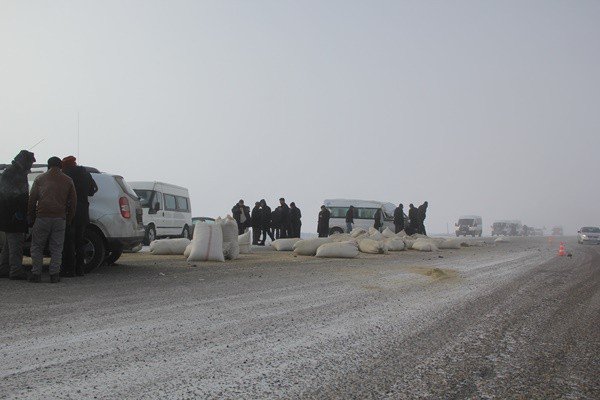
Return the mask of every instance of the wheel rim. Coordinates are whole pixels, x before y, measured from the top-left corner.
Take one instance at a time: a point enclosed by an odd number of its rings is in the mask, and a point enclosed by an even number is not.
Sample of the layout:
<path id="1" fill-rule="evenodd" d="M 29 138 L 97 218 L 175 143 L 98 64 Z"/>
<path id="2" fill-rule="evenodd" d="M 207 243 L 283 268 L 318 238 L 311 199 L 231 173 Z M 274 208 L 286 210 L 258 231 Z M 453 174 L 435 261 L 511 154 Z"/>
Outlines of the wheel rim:
<path id="1" fill-rule="evenodd" d="M 94 258 L 96 253 L 95 248 L 92 243 L 92 242 L 87 239 L 85 240 L 84 251 L 84 263 L 85 265 L 89 265 Z"/>
<path id="2" fill-rule="evenodd" d="M 149 242 L 151 242 L 155 240 L 155 234 L 154 229 L 150 228 L 152 229 L 149 229 L 148 236 Z"/>

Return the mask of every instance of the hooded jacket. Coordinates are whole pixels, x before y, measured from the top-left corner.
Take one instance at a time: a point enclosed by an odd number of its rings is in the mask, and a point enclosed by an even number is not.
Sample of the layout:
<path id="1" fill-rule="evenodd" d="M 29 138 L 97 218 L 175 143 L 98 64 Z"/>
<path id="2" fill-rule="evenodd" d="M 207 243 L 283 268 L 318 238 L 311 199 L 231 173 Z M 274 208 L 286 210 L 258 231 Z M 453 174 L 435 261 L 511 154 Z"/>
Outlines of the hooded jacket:
<path id="1" fill-rule="evenodd" d="M 0 176 L 0 231 L 11 233 L 26 233 L 28 230 L 27 213 L 27 206 L 29 198 L 29 189 L 27 176 L 35 159 L 33 153 L 23 150 L 17 155 L 12 163 Z"/>

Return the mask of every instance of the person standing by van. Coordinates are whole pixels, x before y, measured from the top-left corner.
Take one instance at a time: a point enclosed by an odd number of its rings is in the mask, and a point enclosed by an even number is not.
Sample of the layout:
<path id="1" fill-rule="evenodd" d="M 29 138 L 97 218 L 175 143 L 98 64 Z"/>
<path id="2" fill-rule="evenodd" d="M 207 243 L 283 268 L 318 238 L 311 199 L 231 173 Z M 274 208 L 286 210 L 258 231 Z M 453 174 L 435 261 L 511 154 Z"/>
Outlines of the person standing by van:
<path id="1" fill-rule="evenodd" d="M 375 213 L 374 216 L 374 228 L 379 231 L 381 230 L 382 223 L 381 222 L 382 213 L 381 208 L 378 208 Z"/>
<path id="2" fill-rule="evenodd" d="M 240 199 L 239 201 L 232 209 L 233 218 L 235 219 L 238 225 L 238 234 L 240 235 L 244 233 L 246 229 L 249 225 L 251 220 L 250 211 L 249 207 L 244 205 L 244 200 Z"/>
<path id="3" fill-rule="evenodd" d="M 398 207 L 394 210 L 394 218 L 395 232 L 396 234 L 404 230 L 404 216 L 403 205 L 401 202 Z"/>
<path id="4" fill-rule="evenodd" d="M 28 174 L 35 160 L 34 154 L 26 150 L 22 150 L 0 176 L 0 231 L 6 233 L 0 257 L 0 277 L 7 277 L 14 280 L 28 278 L 23 266 L 23 246 L 25 239 L 25 235 L 28 231 L 27 214 L 27 206 L 29 197 Z"/>
<path id="5" fill-rule="evenodd" d="M 255 206 L 252 210 L 251 215 L 252 237 L 253 237 L 252 244 L 257 246 L 259 243 L 262 226 L 262 213 L 259 202 L 255 202 Z"/>
<path id="6" fill-rule="evenodd" d="M 351 205 L 346 213 L 345 219 L 346 225 L 346 230 L 348 234 L 352 231 L 354 222 L 354 206 Z"/>
<path id="7" fill-rule="evenodd" d="M 326 205 L 322 205 L 321 210 L 318 215 L 318 225 L 317 230 L 319 238 L 320 237 L 328 237 L 329 235 L 329 229 L 330 211 L 324 206 Z"/>
<path id="8" fill-rule="evenodd" d="M 275 241 L 273 234 L 271 230 L 272 224 L 272 212 L 270 207 L 269 207 L 264 199 L 260 200 L 261 210 L 261 214 L 262 220 L 261 224 L 262 234 L 262 240 L 258 243 L 264 247 L 267 235 L 270 237 L 271 241 Z"/>
<path id="9" fill-rule="evenodd" d="M 418 218 L 419 222 L 418 229 L 418 233 L 423 234 L 421 235 L 426 235 L 426 230 L 424 224 L 424 222 L 426 218 L 426 214 L 428 206 L 428 202 L 426 200 L 423 204 L 418 207 Z"/>
<path id="10" fill-rule="evenodd" d="M 281 206 L 278 206 L 272 213 L 271 217 L 271 221 L 272 233 L 274 235 L 275 239 L 277 239 L 281 238 Z"/>
<path id="11" fill-rule="evenodd" d="M 407 232 L 408 235 L 412 235 L 416 233 L 418 233 L 419 221 L 419 217 L 417 208 L 411 203 L 409 206 L 409 211 L 408 215 L 409 219 L 409 226 Z"/>
<path id="12" fill-rule="evenodd" d="M 76 158 L 72 156 L 67 156 L 62 161 L 62 169 L 64 173 L 72 179 L 76 190 L 77 200 L 75 215 L 72 224 L 66 226 L 61 276 L 71 277 L 84 275 L 84 262 L 85 256 L 84 252 L 85 248 L 84 233 L 86 228 L 89 223 L 89 197 L 93 196 L 98 190 L 96 183 L 89 172 L 82 166 L 77 166 Z"/>
<path id="13" fill-rule="evenodd" d="M 291 233 L 290 230 L 291 230 L 290 209 L 286 203 L 284 198 L 280 198 L 281 214 L 281 225 L 280 230 L 281 234 L 281 238 L 289 238 Z"/>
<path id="14" fill-rule="evenodd" d="M 291 202 L 290 205 L 290 237 L 295 238 L 301 238 L 301 210 L 296 206 L 295 202 Z"/>
<path id="15" fill-rule="evenodd" d="M 51 260 L 49 269 L 51 282 L 56 283 L 60 281 L 60 272 L 66 225 L 71 223 L 74 217 L 77 203 L 76 191 L 72 180 L 61 171 L 61 160 L 57 157 L 51 157 L 48 161 L 48 171 L 38 176 L 34 181 L 28 203 L 28 217 L 30 221 L 35 221 L 33 225 L 31 246 L 32 272 L 30 282 L 41 282 L 41 277 L 43 262 L 43 251 L 48 241 L 51 255 Z"/>

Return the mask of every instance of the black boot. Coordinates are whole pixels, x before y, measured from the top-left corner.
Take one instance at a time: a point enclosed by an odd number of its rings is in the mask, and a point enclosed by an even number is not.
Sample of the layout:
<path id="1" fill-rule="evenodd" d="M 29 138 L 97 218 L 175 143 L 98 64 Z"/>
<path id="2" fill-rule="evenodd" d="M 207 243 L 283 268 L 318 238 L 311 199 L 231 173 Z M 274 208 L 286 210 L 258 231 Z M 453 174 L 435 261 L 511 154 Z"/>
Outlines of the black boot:
<path id="1" fill-rule="evenodd" d="M 60 282 L 60 276 L 57 272 L 57 274 L 51 274 L 50 277 L 50 282 L 52 283 L 56 283 Z"/>

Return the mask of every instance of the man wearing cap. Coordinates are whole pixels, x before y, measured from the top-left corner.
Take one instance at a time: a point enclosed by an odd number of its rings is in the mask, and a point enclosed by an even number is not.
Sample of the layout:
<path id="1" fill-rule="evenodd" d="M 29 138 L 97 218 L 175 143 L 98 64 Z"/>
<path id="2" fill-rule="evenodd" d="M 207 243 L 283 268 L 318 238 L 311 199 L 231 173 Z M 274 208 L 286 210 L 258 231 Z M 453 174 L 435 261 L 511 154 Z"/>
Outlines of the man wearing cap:
<path id="1" fill-rule="evenodd" d="M 56 283 L 60 281 L 60 272 L 66 225 L 71 223 L 74 217 L 77 200 L 76 191 L 72 179 L 61 171 L 61 159 L 52 156 L 48 161 L 48 171 L 38 176 L 34 181 L 28 203 L 28 218 L 33 225 L 31 249 L 32 267 L 30 282 L 41 282 L 41 277 L 43 262 L 43 253 L 46 243 L 49 243 L 51 258 L 49 270 L 51 283 Z"/>
<path id="2" fill-rule="evenodd" d="M 12 279 L 25 279 L 27 275 L 22 264 L 23 246 L 28 227 L 27 220 L 27 207 L 29 195 L 28 181 L 27 176 L 35 160 L 34 154 L 23 149 L 0 176 L 0 231 L 5 232 L 5 238 L 0 258 L 0 277 L 8 277 Z"/>
<path id="3" fill-rule="evenodd" d="M 62 161 L 62 169 L 63 173 L 72 179 L 76 191 L 77 201 L 74 219 L 72 223 L 66 226 L 61 276 L 71 277 L 84 275 L 84 250 L 85 246 L 84 237 L 84 233 L 86 228 L 89 223 L 89 197 L 93 196 L 98 190 L 96 183 L 85 167 L 77 165 L 75 156 L 67 156 Z"/>

